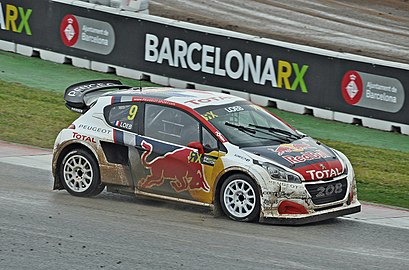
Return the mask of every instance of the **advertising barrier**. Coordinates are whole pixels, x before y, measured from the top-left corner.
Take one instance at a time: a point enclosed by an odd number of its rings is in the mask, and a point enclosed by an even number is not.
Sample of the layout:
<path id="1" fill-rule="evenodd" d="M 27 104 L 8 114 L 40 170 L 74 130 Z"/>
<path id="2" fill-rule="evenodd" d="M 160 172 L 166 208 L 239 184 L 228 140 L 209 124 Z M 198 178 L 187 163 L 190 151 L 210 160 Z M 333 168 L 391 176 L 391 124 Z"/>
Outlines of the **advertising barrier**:
<path id="1" fill-rule="evenodd" d="M 360 57 L 355 60 L 339 57 L 337 53 L 303 49 L 297 49 L 273 44 L 269 40 L 206 27 L 189 24 L 181 24 L 171 20 L 164 21 L 148 15 L 128 16 L 124 13 L 113 9 L 109 12 L 78 6 L 75 1 L 71 4 L 66 1 L 44 1 L 2 0 L 0 4 L 0 40 L 7 41 L 31 47 L 138 71 L 197 84 L 223 88 L 289 102 L 305 106 L 367 118 L 381 120 L 405 125 L 409 125 L 409 65 L 389 62 Z"/>

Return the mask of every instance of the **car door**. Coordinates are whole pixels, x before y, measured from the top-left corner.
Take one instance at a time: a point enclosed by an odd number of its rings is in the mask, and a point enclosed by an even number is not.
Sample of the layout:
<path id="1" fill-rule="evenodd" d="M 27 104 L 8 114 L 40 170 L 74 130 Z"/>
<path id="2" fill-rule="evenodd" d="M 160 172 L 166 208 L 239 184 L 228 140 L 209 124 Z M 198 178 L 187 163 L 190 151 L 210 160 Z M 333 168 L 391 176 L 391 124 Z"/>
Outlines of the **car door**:
<path id="1" fill-rule="evenodd" d="M 137 179 L 139 189 L 148 192 L 174 197 L 205 202 L 211 201 L 211 186 L 208 181 L 214 183 L 212 171 L 215 162 L 218 158 L 218 150 L 207 148 L 208 152 L 212 152 L 213 157 L 204 158 L 206 154 L 201 151 L 198 145 L 202 145 L 203 139 L 203 128 L 200 122 L 195 118 L 186 112 L 178 108 L 155 104 L 147 103 L 144 110 L 144 128 L 143 135 L 138 142 L 138 147 L 141 152 L 141 163 L 144 168 L 144 177 Z M 205 140 L 209 140 L 208 133 Z"/>
<path id="2" fill-rule="evenodd" d="M 105 118 L 108 124 L 113 128 L 112 132 L 113 142 L 107 141 L 102 141 L 101 146 L 109 164 L 114 164 L 117 166 L 110 166 L 107 169 L 112 177 L 107 177 L 104 182 L 119 186 L 128 186 L 131 193 L 136 187 L 135 178 L 141 173 L 140 158 L 139 152 L 136 147 L 139 135 L 142 128 L 140 124 L 142 121 L 142 111 L 143 107 L 140 102 L 120 102 L 105 107 L 104 112 Z M 104 167 L 100 169 L 105 169 Z"/>

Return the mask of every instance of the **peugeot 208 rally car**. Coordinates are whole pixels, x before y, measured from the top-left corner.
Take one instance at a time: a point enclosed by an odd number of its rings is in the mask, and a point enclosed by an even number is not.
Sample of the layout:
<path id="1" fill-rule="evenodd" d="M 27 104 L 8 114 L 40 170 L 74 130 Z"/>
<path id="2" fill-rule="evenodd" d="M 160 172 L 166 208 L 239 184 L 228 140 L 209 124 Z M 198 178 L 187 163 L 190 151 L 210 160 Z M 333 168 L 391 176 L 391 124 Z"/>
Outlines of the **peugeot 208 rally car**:
<path id="1" fill-rule="evenodd" d="M 169 88 L 150 88 L 138 89 L 123 85 L 118 81 L 101 80 L 80 83 L 70 86 L 66 91 L 64 97 L 68 108 L 82 115 L 69 126 L 60 132 L 55 142 L 53 160 L 54 189 L 65 189 L 74 196 L 96 196 L 107 186 L 107 191 L 143 195 L 152 197 L 208 206 L 222 210 L 231 219 L 241 221 L 259 220 L 263 222 L 299 224 L 331 218 L 360 211 L 353 168 L 344 154 L 300 133 L 264 109 L 241 98 L 221 93 Z"/>

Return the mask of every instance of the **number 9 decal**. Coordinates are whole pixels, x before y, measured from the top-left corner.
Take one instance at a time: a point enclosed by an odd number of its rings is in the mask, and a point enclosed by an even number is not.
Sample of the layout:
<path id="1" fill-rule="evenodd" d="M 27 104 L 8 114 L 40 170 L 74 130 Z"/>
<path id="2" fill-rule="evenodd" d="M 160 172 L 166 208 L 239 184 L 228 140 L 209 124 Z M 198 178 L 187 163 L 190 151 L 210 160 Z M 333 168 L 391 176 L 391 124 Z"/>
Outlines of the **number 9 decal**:
<path id="1" fill-rule="evenodd" d="M 128 117 L 126 118 L 129 120 L 134 120 L 134 119 L 136 115 L 138 110 L 138 106 L 136 105 L 132 105 L 130 108 Z"/>

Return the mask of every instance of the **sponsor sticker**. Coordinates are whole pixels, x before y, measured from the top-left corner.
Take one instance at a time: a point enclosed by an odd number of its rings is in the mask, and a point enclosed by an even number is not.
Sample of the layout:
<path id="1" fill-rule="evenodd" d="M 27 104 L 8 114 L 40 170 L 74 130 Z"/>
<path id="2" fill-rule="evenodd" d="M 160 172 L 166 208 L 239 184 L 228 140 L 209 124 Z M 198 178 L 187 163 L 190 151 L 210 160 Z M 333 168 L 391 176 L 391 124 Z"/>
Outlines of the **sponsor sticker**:
<path id="1" fill-rule="evenodd" d="M 86 141 L 89 142 L 96 143 L 96 142 L 95 138 L 85 135 L 80 134 L 76 132 L 73 132 L 73 138 L 80 140 Z"/>
<path id="2" fill-rule="evenodd" d="M 115 126 L 126 129 L 131 130 L 133 126 L 134 125 L 124 122 L 120 121 L 116 121 L 114 122 Z"/>
<path id="3" fill-rule="evenodd" d="M 172 188 L 178 193 L 186 191 L 198 190 L 206 192 L 210 192 L 210 187 L 205 178 L 202 166 L 199 162 L 188 162 L 189 158 L 195 159 L 197 161 L 197 157 L 190 156 L 192 151 L 186 148 L 181 148 L 171 152 L 169 152 L 162 156 L 157 157 L 152 160 L 149 160 L 151 154 L 154 146 L 146 141 L 141 141 L 141 147 L 146 150 L 141 157 L 141 162 L 144 167 L 149 170 L 149 174 L 147 174 L 145 178 L 141 179 L 138 184 L 140 188 L 146 188 L 144 189 L 152 188 L 156 186 L 162 186 L 165 181 L 169 181 Z M 181 163 L 180 160 L 186 160 L 186 164 Z"/>
<path id="4" fill-rule="evenodd" d="M 32 13 L 32 9 L 26 9 L 22 7 L 9 4 L 4 5 L 4 10 L 2 2 L 0 5 L 0 29 L 2 30 L 9 31 L 17 33 L 24 33 L 28 36 L 31 36 L 32 34 L 29 22 L 30 17 Z"/>
<path id="5" fill-rule="evenodd" d="M 346 103 L 351 105 L 383 111 L 394 113 L 398 112 L 403 106 L 405 98 L 404 88 L 399 80 L 395 78 L 355 71 L 352 70 L 345 73 L 342 82 L 341 91 L 342 89 L 342 95 Z"/>
<path id="6" fill-rule="evenodd" d="M 293 91 L 298 90 L 304 93 L 308 93 L 306 77 L 309 66 L 307 65 L 266 57 L 259 54 L 251 54 L 247 52 L 243 52 L 233 48 L 229 50 L 210 44 L 202 44 L 198 42 L 189 42 L 185 40 L 159 36 L 149 33 L 145 33 L 145 55 L 144 60 L 148 62 L 205 73 L 232 79 L 262 85 L 271 85 L 271 87 L 285 89 Z"/>
<path id="7" fill-rule="evenodd" d="M 281 156 L 290 163 L 293 164 L 302 163 L 308 161 L 320 159 L 323 159 L 331 157 L 331 156 L 324 152 L 320 150 L 315 150 L 317 151 L 309 151 L 299 155 L 291 155 Z"/>
<path id="8" fill-rule="evenodd" d="M 334 168 L 322 170 L 307 170 L 306 173 L 310 175 L 311 180 L 319 180 L 331 178 L 335 177 L 341 174 L 342 172 L 342 170 L 340 168 L 336 167 Z"/>
<path id="9" fill-rule="evenodd" d="M 110 134 L 111 132 L 111 130 L 99 127 L 92 126 L 81 124 L 77 127 L 85 130 L 87 130 L 100 133 L 105 134 Z"/>
<path id="10" fill-rule="evenodd" d="M 268 148 L 269 150 L 274 152 L 281 156 L 286 153 L 301 152 L 305 151 L 307 149 L 313 149 L 317 148 L 308 144 L 302 143 L 296 143 L 294 144 L 282 144 L 274 148 Z"/>
<path id="11" fill-rule="evenodd" d="M 188 158 L 188 163 L 192 163 L 190 162 L 201 164 L 212 166 L 214 166 L 218 158 L 208 155 L 204 154 L 200 154 L 192 151 L 189 155 Z"/>
<path id="12" fill-rule="evenodd" d="M 110 24 L 106 22 L 68 14 L 62 19 L 60 27 L 60 34 L 62 41 L 66 46 L 83 50 L 105 55 L 110 54 L 114 47 L 115 43 L 115 33 L 113 28 Z"/>
<path id="13" fill-rule="evenodd" d="M 208 121 L 218 117 L 218 115 L 217 115 L 212 111 L 208 111 L 210 112 L 207 112 L 203 114 L 202 113 L 202 117 L 206 119 Z"/>

